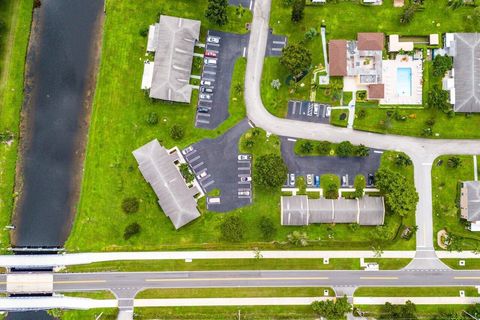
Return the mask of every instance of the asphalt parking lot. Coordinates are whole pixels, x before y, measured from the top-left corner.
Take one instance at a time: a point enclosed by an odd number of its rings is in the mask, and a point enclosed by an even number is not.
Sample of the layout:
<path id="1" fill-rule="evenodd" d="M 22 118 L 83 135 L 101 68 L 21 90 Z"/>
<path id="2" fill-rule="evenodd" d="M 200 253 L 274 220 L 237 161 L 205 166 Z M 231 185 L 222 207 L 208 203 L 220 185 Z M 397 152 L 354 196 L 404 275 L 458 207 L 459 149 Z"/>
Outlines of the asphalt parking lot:
<path id="1" fill-rule="evenodd" d="M 348 175 L 348 186 L 353 186 L 355 175 L 362 174 L 366 177 L 370 174 L 374 174 L 378 169 L 380 165 L 380 160 L 383 150 L 375 150 L 371 149 L 368 157 L 351 157 L 345 158 L 326 156 L 299 156 L 294 153 L 294 148 L 295 140 L 281 136 L 281 149 L 282 155 L 290 173 L 293 173 L 297 176 L 305 176 L 308 174 L 320 175 L 329 173 L 338 175 L 340 177 Z"/>
<path id="2" fill-rule="evenodd" d="M 274 35 L 270 32 L 268 35 L 266 53 L 267 56 L 281 56 L 282 52 L 282 49 L 286 46 L 287 42 L 287 40 L 286 36 L 276 35 Z"/>
<path id="3" fill-rule="evenodd" d="M 327 112 L 327 108 L 331 105 L 319 103 L 307 101 L 300 101 L 290 100 L 288 103 L 288 107 L 287 118 L 297 120 L 310 122 L 323 123 L 330 123 L 330 119 L 326 116 Z"/>
<path id="4" fill-rule="evenodd" d="M 211 81 L 213 89 L 213 93 L 209 93 L 205 98 L 201 98 L 201 92 L 199 92 L 199 99 L 198 106 L 208 109 L 208 112 L 197 112 L 195 123 L 195 127 L 210 129 L 214 129 L 227 119 L 229 115 L 228 109 L 233 70 L 235 62 L 239 57 L 245 56 L 248 44 L 249 34 L 235 34 L 209 30 L 206 37 L 211 36 L 220 38 L 219 43 L 206 43 L 205 51 L 213 51 L 216 55 L 216 65 L 204 64 L 201 80 Z"/>
<path id="5" fill-rule="evenodd" d="M 250 9 L 248 10 L 253 10 L 254 0 L 229 0 L 229 4 L 232 5 L 236 6 L 241 5 L 245 8 Z"/>
<path id="6" fill-rule="evenodd" d="M 189 165 L 196 176 L 201 175 L 200 183 L 206 193 L 216 189 L 220 189 L 220 202 L 213 201 L 207 197 L 207 207 L 210 211 L 221 212 L 230 211 L 251 204 L 252 198 L 251 182 L 247 181 L 241 181 L 243 177 L 251 177 L 251 160 L 238 160 L 238 143 L 241 136 L 250 126 L 247 119 L 244 120 L 228 131 L 223 135 L 215 139 L 206 139 L 192 145 L 193 149 L 185 157 Z"/>

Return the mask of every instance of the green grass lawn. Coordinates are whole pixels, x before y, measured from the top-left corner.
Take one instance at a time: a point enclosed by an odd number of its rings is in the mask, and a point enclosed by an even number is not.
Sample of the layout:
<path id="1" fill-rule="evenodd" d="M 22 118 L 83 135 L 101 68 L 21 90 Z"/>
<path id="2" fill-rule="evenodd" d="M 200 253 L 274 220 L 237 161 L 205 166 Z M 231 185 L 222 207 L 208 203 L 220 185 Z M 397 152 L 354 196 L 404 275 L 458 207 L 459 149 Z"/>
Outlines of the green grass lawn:
<path id="1" fill-rule="evenodd" d="M 179 307 L 145 308 L 135 308 L 136 319 L 161 319 L 178 320 L 182 319 L 215 320 L 238 319 L 240 314 L 240 319 L 258 320 L 273 319 L 306 320 L 313 320 L 319 318 L 313 312 L 310 306 L 251 306 L 249 307 Z"/>
<path id="2" fill-rule="evenodd" d="M 237 298 L 270 297 L 319 297 L 324 296 L 324 290 L 329 290 L 329 296 L 334 296 L 334 292 L 330 288 L 324 287 L 287 287 L 257 288 L 253 287 L 251 288 L 209 288 L 175 289 L 149 289 L 139 292 L 135 298 L 140 299 L 167 298 L 228 298 L 232 297 Z"/>
<path id="3" fill-rule="evenodd" d="M 118 312 L 118 308 L 111 308 L 109 309 L 102 309 L 80 310 L 58 310 L 60 309 L 49 310 L 48 313 L 53 316 L 57 319 L 68 320 L 91 319 L 113 320 L 117 319 Z"/>
<path id="4" fill-rule="evenodd" d="M 476 270 L 480 269 L 480 259 L 442 259 L 440 260 L 443 262 L 451 268 L 453 269 L 464 270 Z M 464 260 L 465 262 L 465 266 L 460 266 L 459 263 L 460 260 Z"/>
<path id="5" fill-rule="evenodd" d="M 461 313 L 470 305 L 416 305 L 416 316 L 420 319 L 447 319 L 447 318 L 431 318 L 434 316 L 438 315 L 442 312 L 450 312 Z M 382 311 L 382 305 L 356 305 L 357 308 L 362 311 L 365 312 L 364 316 L 370 317 L 377 318 L 381 315 Z M 451 319 L 455 318 L 448 318 Z"/>
<path id="6" fill-rule="evenodd" d="M 434 242 L 437 249 L 439 249 L 437 242 L 437 232 L 442 229 L 446 229 L 449 232 L 464 239 L 459 240 L 463 249 L 473 249 L 480 244 L 480 235 L 465 229 L 465 225 L 460 219 L 460 214 L 458 205 L 459 201 L 459 182 L 467 180 L 473 180 L 474 176 L 473 161 L 473 156 L 458 156 L 462 162 L 461 166 L 457 168 L 451 168 L 447 165 L 450 155 L 438 157 L 434 162 L 432 170 L 432 196 L 433 202 Z"/>
<path id="7" fill-rule="evenodd" d="M 343 127 L 347 127 L 348 123 L 349 110 L 347 109 L 335 109 L 331 111 L 330 120 L 330 124 L 337 126 Z"/>
<path id="8" fill-rule="evenodd" d="M 86 291 L 84 292 L 61 292 L 64 296 L 73 297 L 77 297 L 95 299 L 116 299 L 115 295 L 110 291 Z"/>
<path id="9" fill-rule="evenodd" d="M 9 232 L 4 230 L 3 226 L 10 224 L 11 215 L 13 211 L 15 174 L 18 146 L 20 116 L 20 112 L 23 101 L 24 69 L 26 55 L 30 31 L 33 4 L 33 0 L 18 1 L 14 0 L 0 1 L 0 19 L 6 23 L 6 32 L 0 36 L 0 134 L 7 131 L 13 133 L 14 139 L 11 145 L 0 143 L 0 224 L 1 228 L 0 235 L 0 251 L 4 253 L 10 245 Z"/>
<path id="10" fill-rule="evenodd" d="M 466 297 L 479 297 L 478 290 L 474 287 L 387 287 L 383 288 L 373 287 L 360 287 L 355 291 L 354 296 L 357 297 L 459 297 L 459 291 L 464 289 Z"/>
<path id="11" fill-rule="evenodd" d="M 447 1 L 425 0 L 424 5 L 425 9 L 416 13 L 412 22 L 406 25 L 401 25 L 398 20 L 403 8 L 393 8 L 393 0 L 385 0 L 382 6 L 367 6 L 347 1 L 333 1 L 324 5 L 306 6 L 304 19 L 297 24 L 290 21 L 291 7 L 286 7 L 283 0 L 273 0 L 270 24 L 275 34 L 287 35 L 289 43 L 302 41 L 306 31 L 313 27 L 319 30 L 322 24 L 326 26 L 327 34 L 327 41 L 333 39 L 356 39 L 357 32 L 383 32 L 387 34 L 413 35 L 414 36 L 448 32 L 473 32 L 472 25 L 466 17 L 472 14 L 473 7 L 467 6 L 454 10 L 447 8 Z M 414 136 L 422 136 L 424 129 L 430 126 L 433 133 L 430 138 L 480 138 L 480 132 L 476 129 L 480 124 L 480 115 L 467 116 L 460 114 L 450 118 L 442 112 L 428 109 L 412 110 L 400 110 L 399 114 L 407 116 L 407 121 L 398 121 L 387 116 L 387 112 L 391 112 L 395 109 L 371 108 L 364 108 L 360 106 L 371 103 L 357 103 L 355 129 L 375 132 Z M 279 79 L 283 80 L 287 78 L 287 72 L 275 58 L 267 58 L 262 83 L 262 99 L 267 109 L 273 114 L 279 116 L 285 116 L 287 108 L 286 100 L 300 98 L 307 99 L 309 95 L 308 90 L 300 91 L 290 95 L 287 88 L 281 89 L 276 95 L 272 93 L 270 83 L 272 79 Z M 323 63 L 323 55 L 320 35 L 307 42 L 305 46 L 312 52 L 312 64 L 316 66 Z M 431 75 L 431 62 L 426 62 L 425 67 L 425 78 L 424 99 L 426 99 L 429 88 L 440 81 Z M 338 126 L 346 126 L 346 122 L 338 119 L 343 110 L 332 112 L 331 123 Z M 331 103 L 338 106 L 338 101 L 332 101 L 323 95 L 321 87 L 317 92 L 316 101 Z M 358 118 L 358 112 L 363 109 L 368 112 L 364 118 Z M 311 71 L 305 78 L 308 84 L 311 78 Z M 432 119 L 436 122 L 433 126 L 425 123 Z M 348 103 L 345 96 L 350 97 L 344 93 L 344 103 Z"/>

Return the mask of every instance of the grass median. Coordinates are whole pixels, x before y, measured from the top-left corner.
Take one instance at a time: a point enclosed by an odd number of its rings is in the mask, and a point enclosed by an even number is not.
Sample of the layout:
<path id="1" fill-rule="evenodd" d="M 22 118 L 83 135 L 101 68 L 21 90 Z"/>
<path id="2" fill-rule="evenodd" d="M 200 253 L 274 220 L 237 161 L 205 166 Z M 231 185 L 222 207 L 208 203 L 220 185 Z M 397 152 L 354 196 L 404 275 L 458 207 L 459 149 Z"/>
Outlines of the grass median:
<path id="1" fill-rule="evenodd" d="M 464 291 L 467 297 L 479 297 L 478 290 L 474 287 L 381 287 L 383 288 L 375 287 L 361 287 L 356 290 L 354 294 L 355 297 L 460 297 L 460 290 Z"/>

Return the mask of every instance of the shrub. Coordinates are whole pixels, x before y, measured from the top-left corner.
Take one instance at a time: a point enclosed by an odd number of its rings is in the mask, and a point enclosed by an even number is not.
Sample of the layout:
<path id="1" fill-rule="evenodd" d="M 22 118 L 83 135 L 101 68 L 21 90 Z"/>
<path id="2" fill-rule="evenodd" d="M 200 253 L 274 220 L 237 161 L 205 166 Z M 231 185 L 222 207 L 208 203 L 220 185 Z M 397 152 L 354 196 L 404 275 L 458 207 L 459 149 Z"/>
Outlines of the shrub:
<path id="1" fill-rule="evenodd" d="M 124 198 L 122 202 L 122 208 L 125 213 L 130 214 L 138 212 L 139 208 L 139 200 L 135 197 L 127 197 L 129 198 Z"/>
<path id="2" fill-rule="evenodd" d="M 227 12 L 228 4 L 228 0 L 209 0 L 208 2 L 208 6 L 205 12 L 205 17 L 211 22 L 220 26 L 224 25 L 228 23 L 228 17 Z"/>
<path id="3" fill-rule="evenodd" d="M 300 150 L 302 153 L 306 153 L 308 154 L 312 152 L 313 150 L 313 146 L 312 142 L 308 141 L 303 141 L 300 146 Z"/>
<path id="4" fill-rule="evenodd" d="M 370 148 L 369 148 L 364 145 L 360 145 L 355 148 L 355 155 L 361 157 L 365 157 L 369 156 Z"/>
<path id="5" fill-rule="evenodd" d="M 125 240 L 127 240 L 131 238 L 133 236 L 139 233 L 140 233 L 141 229 L 140 225 L 137 223 L 135 222 L 128 225 L 127 226 L 124 231 L 124 235 L 123 236 Z"/>
<path id="6" fill-rule="evenodd" d="M 412 165 L 412 161 L 408 156 L 403 153 L 398 153 L 395 159 L 395 165 L 399 167 L 404 167 Z"/>
<path id="7" fill-rule="evenodd" d="M 228 215 L 225 219 L 220 226 L 221 234 L 223 239 L 230 242 L 239 242 L 243 239 L 245 231 L 245 224 L 242 219 L 238 216 L 234 215 Z"/>
<path id="8" fill-rule="evenodd" d="M 453 156 L 454 157 L 450 157 L 447 161 L 447 166 L 450 168 L 457 168 L 461 166 L 462 165 L 462 161 L 459 157 Z"/>
<path id="9" fill-rule="evenodd" d="M 300 246 L 304 247 L 308 245 L 308 237 L 306 233 L 304 232 L 295 231 L 290 234 L 287 235 L 287 241 L 291 244 L 295 245 L 296 246 Z"/>
<path id="10" fill-rule="evenodd" d="M 274 223 L 271 218 L 265 216 L 261 216 L 259 226 L 262 234 L 262 238 L 267 241 L 272 240 L 275 235 L 277 231 L 277 230 Z"/>
<path id="11" fill-rule="evenodd" d="M 433 61 L 433 75 L 436 77 L 443 77 L 447 71 L 452 69 L 453 65 L 453 63 L 452 58 L 448 56 L 436 55 Z"/>
<path id="12" fill-rule="evenodd" d="M 367 113 L 365 109 L 360 109 L 357 115 L 358 119 L 364 119 L 366 117 Z"/>
<path id="13" fill-rule="evenodd" d="M 5 142 L 7 142 L 13 139 L 13 134 L 11 132 L 7 131 L 5 132 L 0 132 L 0 143 Z"/>
<path id="14" fill-rule="evenodd" d="M 147 37 L 149 32 L 149 29 L 150 28 L 146 27 L 139 30 L 139 35 L 143 37 Z"/>
<path id="15" fill-rule="evenodd" d="M 261 155 L 263 156 L 258 157 L 254 163 L 254 180 L 260 185 L 265 187 L 276 188 L 282 186 L 285 181 L 285 177 L 288 171 L 287 167 L 284 162 L 282 157 L 278 155 L 274 154 Z"/>
<path id="16" fill-rule="evenodd" d="M 185 163 L 181 163 L 179 167 L 179 170 L 186 182 L 189 183 L 193 181 L 195 177 L 193 173 L 190 170 L 187 164 Z"/>
<path id="17" fill-rule="evenodd" d="M 413 19 L 415 13 L 418 9 L 418 5 L 416 4 L 410 4 L 406 6 L 403 12 L 400 17 L 400 23 L 402 24 L 406 24 L 410 23 Z"/>
<path id="18" fill-rule="evenodd" d="M 292 10 L 291 15 L 291 21 L 294 22 L 298 22 L 302 20 L 304 15 L 305 2 L 307 2 L 304 0 L 293 0 Z"/>
<path id="19" fill-rule="evenodd" d="M 327 190 L 324 190 L 326 199 L 338 199 L 339 194 L 338 193 L 338 187 L 336 183 L 332 182 L 331 182 L 327 184 L 326 189 Z"/>
<path id="20" fill-rule="evenodd" d="M 361 198 L 363 195 L 364 190 L 366 186 L 366 181 L 364 176 L 362 175 L 357 175 L 354 181 L 355 195 L 357 198 Z"/>
<path id="21" fill-rule="evenodd" d="M 320 141 L 318 144 L 317 149 L 318 153 L 322 155 L 328 155 L 331 149 L 331 143 L 327 141 Z"/>
<path id="22" fill-rule="evenodd" d="M 337 145 L 336 152 L 339 157 L 346 157 L 351 156 L 354 152 L 354 146 L 348 141 L 343 141 Z"/>
<path id="23" fill-rule="evenodd" d="M 306 40 L 312 40 L 315 36 L 319 35 L 318 34 L 317 30 L 313 27 L 311 27 L 306 33 L 305 31 L 305 36 L 304 34 Z"/>
<path id="24" fill-rule="evenodd" d="M 179 140 L 183 139 L 185 132 L 184 134 L 184 129 L 182 126 L 175 124 L 171 127 L 170 131 L 170 135 L 173 140 Z"/>
<path id="25" fill-rule="evenodd" d="M 147 124 L 151 125 L 155 125 L 158 124 L 158 117 L 157 113 L 153 112 L 149 113 L 146 120 Z"/>

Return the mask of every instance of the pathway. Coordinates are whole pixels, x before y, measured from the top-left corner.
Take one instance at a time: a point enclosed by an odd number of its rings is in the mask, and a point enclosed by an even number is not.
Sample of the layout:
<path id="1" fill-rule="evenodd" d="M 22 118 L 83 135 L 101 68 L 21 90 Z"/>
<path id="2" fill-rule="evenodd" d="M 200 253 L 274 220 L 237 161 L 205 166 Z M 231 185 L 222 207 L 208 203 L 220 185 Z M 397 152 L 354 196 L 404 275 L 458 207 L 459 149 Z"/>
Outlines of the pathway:
<path id="1" fill-rule="evenodd" d="M 478 181 L 478 173 L 477 160 L 477 156 L 475 155 L 473 155 L 474 172 L 474 180 L 477 181 Z"/>

